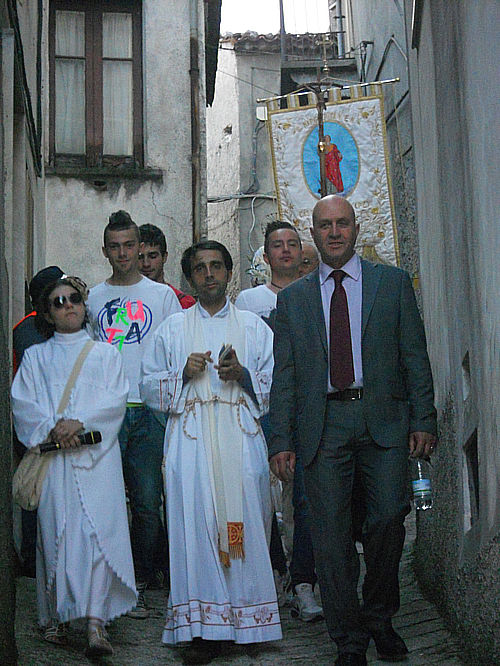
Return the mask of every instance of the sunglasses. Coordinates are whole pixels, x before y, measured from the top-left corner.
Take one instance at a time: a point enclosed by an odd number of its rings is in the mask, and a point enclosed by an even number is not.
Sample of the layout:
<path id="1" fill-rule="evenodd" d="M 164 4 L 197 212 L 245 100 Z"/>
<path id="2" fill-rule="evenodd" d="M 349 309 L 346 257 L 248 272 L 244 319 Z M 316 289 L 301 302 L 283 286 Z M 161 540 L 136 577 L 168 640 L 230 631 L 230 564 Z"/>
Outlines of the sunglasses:
<path id="1" fill-rule="evenodd" d="M 50 303 L 55 309 L 62 309 L 67 301 L 75 305 L 83 303 L 83 296 L 78 292 L 72 292 L 69 297 L 63 296 L 59 296 L 54 298 Z"/>

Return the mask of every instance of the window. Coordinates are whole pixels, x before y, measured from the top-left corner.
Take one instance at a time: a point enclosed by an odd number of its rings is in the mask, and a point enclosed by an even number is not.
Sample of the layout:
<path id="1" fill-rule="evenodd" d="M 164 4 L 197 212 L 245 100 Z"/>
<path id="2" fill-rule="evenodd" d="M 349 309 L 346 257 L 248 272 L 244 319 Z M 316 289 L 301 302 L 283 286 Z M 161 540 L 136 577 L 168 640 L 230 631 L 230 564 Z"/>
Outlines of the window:
<path id="1" fill-rule="evenodd" d="M 96 0 L 52 0 L 50 11 L 49 40 L 50 74 L 50 163 L 54 166 L 68 166 L 105 167 L 122 165 L 143 166 L 142 119 L 141 8 L 139 0 L 108 0 L 104 2 Z"/>

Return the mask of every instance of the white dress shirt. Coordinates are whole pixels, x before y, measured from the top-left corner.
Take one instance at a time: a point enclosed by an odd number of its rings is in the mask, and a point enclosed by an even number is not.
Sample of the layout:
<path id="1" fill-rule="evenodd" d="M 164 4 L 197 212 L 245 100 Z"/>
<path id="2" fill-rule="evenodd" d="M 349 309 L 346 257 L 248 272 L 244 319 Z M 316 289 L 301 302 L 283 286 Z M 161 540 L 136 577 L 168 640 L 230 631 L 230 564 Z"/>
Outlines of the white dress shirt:
<path id="1" fill-rule="evenodd" d="M 363 386 L 363 378 L 361 344 L 362 304 L 362 277 L 361 262 L 358 255 L 354 254 L 345 265 L 341 268 L 346 274 L 342 282 L 347 296 L 354 370 L 354 382 L 349 388 L 359 388 Z M 331 298 L 335 288 L 335 279 L 329 277 L 334 269 L 320 260 L 319 269 L 319 277 L 328 349 L 330 344 L 330 308 Z M 328 393 L 335 392 L 337 389 L 331 385 L 329 371 L 328 376 Z"/>

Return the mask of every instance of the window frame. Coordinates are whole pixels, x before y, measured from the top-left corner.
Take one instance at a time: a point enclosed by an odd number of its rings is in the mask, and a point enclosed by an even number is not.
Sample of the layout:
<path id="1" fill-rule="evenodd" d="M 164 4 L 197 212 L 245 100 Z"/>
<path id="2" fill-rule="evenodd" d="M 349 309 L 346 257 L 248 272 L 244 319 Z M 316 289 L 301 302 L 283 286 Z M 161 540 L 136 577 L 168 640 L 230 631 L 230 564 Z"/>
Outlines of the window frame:
<path id="1" fill-rule="evenodd" d="M 53 167 L 86 168 L 111 168 L 125 165 L 134 168 L 143 167 L 144 161 L 143 132 L 143 86 L 142 63 L 142 4 L 140 0 L 108 0 L 104 3 L 94 0 L 51 0 L 49 15 L 49 165 Z M 55 123 L 56 99 L 55 76 L 55 43 L 56 11 L 67 11 L 84 12 L 85 16 L 85 154 L 56 153 L 55 146 L 56 128 Z M 130 13 L 132 17 L 132 80 L 133 154 L 124 156 L 103 154 L 103 73 L 102 38 L 104 5 L 106 12 Z"/>

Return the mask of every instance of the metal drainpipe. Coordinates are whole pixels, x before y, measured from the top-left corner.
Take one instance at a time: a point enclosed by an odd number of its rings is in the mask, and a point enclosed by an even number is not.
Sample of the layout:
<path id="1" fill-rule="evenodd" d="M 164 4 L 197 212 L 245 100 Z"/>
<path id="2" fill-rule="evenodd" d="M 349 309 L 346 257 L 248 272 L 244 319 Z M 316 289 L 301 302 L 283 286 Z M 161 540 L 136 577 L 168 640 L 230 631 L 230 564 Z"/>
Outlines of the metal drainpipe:
<path id="1" fill-rule="evenodd" d="M 286 49 L 286 36 L 284 16 L 283 0 L 279 0 L 280 24 L 280 59 L 282 64 L 287 60 Z"/>
<path id="2" fill-rule="evenodd" d="M 201 180 L 200 175 L 201 161 L 200 138 L 199 97 L 200 77 L 199 64 L 199 32 L 198 27 L 199 21 L 198 0 L 190 0 L 190 81 L 191 103 L 191 149 L 192 171 L 192 234 L 193 242 L 200 240 L 201 230 L 201 207 L 200 186 Z"/>
<path id="3" fill-rule="evenodd" d="M 342 5 L 342 0 L 337 0 L 337 16 L 338 14 L 337 23 L 337 36 L 338 54 L 338 58 L 341 59 L 345 58 L 345 44 L 343 28 Z"/>

